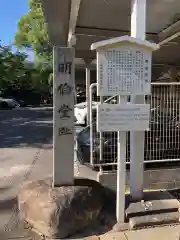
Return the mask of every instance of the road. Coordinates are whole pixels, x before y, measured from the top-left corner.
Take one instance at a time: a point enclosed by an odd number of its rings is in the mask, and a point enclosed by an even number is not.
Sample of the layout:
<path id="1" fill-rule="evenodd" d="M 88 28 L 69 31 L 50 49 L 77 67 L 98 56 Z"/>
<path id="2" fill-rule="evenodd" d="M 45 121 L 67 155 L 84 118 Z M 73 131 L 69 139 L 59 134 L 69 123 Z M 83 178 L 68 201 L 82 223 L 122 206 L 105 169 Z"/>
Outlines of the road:
<path id="1" fill-rule="evenodd" d="M 47 109 L 39 108 L 29 108 L 25 109 L 21 109 L 9 110 L 0 111 L 0 159 L 1 163 L 0 172 L 0 188 L 2 183 L 11 177 L 15 176 L 19 174 L 22 176 L 23 172 L 27 171 L 37 154 L 41 154 L 38 152 L 43 152 L 43 149 L 46 148 L 52 149 L 52 109 L 48 108 Z M 1 181 L 3 177 L 4 181 Z"/>
<path id="2" fill-rule="evenodd" d="M 51 141 L 52 137 L 52 108 L 27 108 L 25 109 L 20 109 L 8 110 L 0 111 L 0 136 L 1 140 L 0 144 L 0 148 L 6 148 L 27 147 L 36 147 L 42 143 L 42 139 L 46 138 L 46 142 Z"/>
<path id="3" fill-rule="evenodd" d="M 18 175 L 22 177 L 27 171 L 29 169 L 35 158 L 40 159 L 36 161 L 36 167 L 33 172 L 38 170 L 38 162 L 44 170 L 42 174 L 52 173 L 52 108 L 42 108 L 26 108 L 22 109 L 8 110 L 0 111 L 0 160 L 1 164 L 0 171 L 0 187 L 3 187 L 4 183 L 8 184 L 12 184 L 12 180 L 16 185 L 16 180 Z M 76 131 L 80 131 L 80 128 L 76 126 Z"/>
<path id="4" fill-rule="evenodd" d="M 53 158 L 52 153 L 52 127 L 53 129 L 52 120 L 52 108 L 23 108 L 11 110 L 1 110 L 0 113 L 0 181 L 0 199 L 6 195 L 3 189 L 8 189 L 13 187 L 13 190 L 20 186 L 20 184 L 28 178 L 28 180 L 34 180 L 38 178 L 42 178 L 47 176 L 52 175 Z M 82 128 L 76 126 L 76 133 Z M 31 174 L 27 174 L 27 172 L 31 172 Z"/>

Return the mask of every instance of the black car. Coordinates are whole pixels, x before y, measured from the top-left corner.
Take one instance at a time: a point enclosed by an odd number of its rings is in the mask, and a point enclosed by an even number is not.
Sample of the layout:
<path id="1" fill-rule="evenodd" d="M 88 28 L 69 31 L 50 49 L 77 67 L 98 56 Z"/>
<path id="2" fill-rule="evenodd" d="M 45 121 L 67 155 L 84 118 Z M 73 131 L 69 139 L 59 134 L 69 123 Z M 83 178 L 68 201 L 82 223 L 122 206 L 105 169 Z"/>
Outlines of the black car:
<path id="1" fill-rule="evenodd" d="M 87 101 L 86 100 L 86 92 L 84 91 L 79 91 L 78 93 L 77 91 L 76 100 L 77 104 L 83 102 Z"/>
<path id="2" fill-rule="evenodd" d="M 151 109 L 150 120 L 150 130 L 145 132 L 145 144 L 144 151 L 145 160 L 158 160 L 162 159 L 169 154 L 173 155 L 173 152 L 180 148 L 180 134 L 179 121 L 176 113 L 174 112 L 169 113 L 165 111 L 161 111 L 159 107 Z M 102 148 L 103 156 L 102 163 L 109 163 L 117 161 L 117 132 L 102 132 Z M 90 126 L 88 126 L 78 133 L 77 138 L 77 152 L 78 158 L 81 163 L 90 163 Z M 94 163 L 99 163 L 100 155 L 100 138 L 99 134 L 96 129 L 96 122 L 93 125 L 93 155 Z M 128 162 L 130 158 L 130 132 L 127 132 L 127 154 L 126 158 Z"/>

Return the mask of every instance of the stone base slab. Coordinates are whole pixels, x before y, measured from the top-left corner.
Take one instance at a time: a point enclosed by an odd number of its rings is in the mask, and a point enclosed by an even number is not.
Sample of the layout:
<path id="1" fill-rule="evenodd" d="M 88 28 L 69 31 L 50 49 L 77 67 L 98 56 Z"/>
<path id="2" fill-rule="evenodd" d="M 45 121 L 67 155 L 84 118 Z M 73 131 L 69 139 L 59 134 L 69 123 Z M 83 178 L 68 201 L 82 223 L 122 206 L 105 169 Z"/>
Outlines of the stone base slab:
<path id="1" fill-rule="evenodd" d="M 159 225 L 163 225 L 175 223 L 179 223 L 180 214 L 179 211 L 180 206 L 180 202 L 168 192 L 164 191 L 156 191 L 152 192 L 144 192 L 143 200 L 139 201 L 133 201 L 130 196 L 127 196 L 126 201 L 127 199 L 129 205 L 128 206 L 125 211 L 126 219 L 129 224 L 130 229 L 135 229 Z"/>
<path id="2" fill-rule="evenodd" d="M 168 213 L 154 214 L 142 216 L 130 218 L 129 223 L 130 229 L 134 229 L 143 228 L 147 226 L 149 227 L 151 226 L 164 225 L 168 224 L 179 223 L 179 220 L 180 216 L 179 212 L 171 212 L 173 213 Z"/>
<path id="3" fill-rule="evenodd" d="M 169 193 L 165 191 L 156 191 L 154 192 L 145 192 L 144 195 L 143 200 L 130 203 L 125 212 L 126 214 L 126 218 L 128 219 L 134 217 L 149 215 L 155 214 L 166 213 L 179 212 L 180 204 L 180 202 L 176 199 Z"/>

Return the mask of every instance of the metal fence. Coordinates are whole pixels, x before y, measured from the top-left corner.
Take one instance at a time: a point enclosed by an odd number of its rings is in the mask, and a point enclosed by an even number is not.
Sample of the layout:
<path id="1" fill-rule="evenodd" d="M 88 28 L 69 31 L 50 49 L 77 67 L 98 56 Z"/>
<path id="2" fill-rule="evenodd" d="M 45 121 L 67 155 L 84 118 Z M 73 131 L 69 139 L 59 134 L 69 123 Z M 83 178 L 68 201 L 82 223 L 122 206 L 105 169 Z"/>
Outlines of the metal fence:
<path id="1" fill-rule="evenodd" d="M 149 130 L 145 132 L 145 136 L 144 159 L 146 163 L 151 162 L 157 162 L 180 161 L 180 116 L 179 118 L 180 110 L 180 83 L 175 82 L 171 83 L 152 83 L 152 92 L 151 96 L 145 96 L 144 102 L 151 104 L 150 121 Z M 91 165 L 95 166 L 108 165 L 116 165 L 117 161 L 117 132 L 110 132 L 98 133 L 96 129 L 96 116 L 95 109 L 91 107 L 91 115 L 90 136 L 91 142 L 90 157 L 90 161 Z M 118 104 L 117 96 L 111 97 L 112 98 L 97 97 L 96 92 L 96 84 L 91 85 L 91 101 L 105 102 L 108 104 Z M 130 162 L 130 134 L 131 133 L 127 132 L 127 148 L 126 159 L 127 163 Z M 130 101 L 130 98 L 127 100 Z"/>

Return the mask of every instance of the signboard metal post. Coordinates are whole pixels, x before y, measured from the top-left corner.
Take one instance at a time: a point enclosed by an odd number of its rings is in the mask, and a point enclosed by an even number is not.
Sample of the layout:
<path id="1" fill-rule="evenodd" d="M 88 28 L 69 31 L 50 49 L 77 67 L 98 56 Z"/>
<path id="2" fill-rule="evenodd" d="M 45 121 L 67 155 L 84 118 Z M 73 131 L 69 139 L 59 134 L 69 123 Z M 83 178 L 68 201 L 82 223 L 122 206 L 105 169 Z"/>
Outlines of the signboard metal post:
<path id="1" fill-rule="evenodd" d="M 54 100 L 53 102 L 54 106 L 53 113 L 53 184 L 55 188 L 62 185 L 73 184 L 74 176 L 74 99 L 75 86 L 74 79 L 74 48 L 64 48 L 54 47 L 53 52 L 53 58 L 54 62 L 53 65 L 54 76 L 53 93 Z"/>
<path id="2" fill-rule="evenodd" d="M 91 83 L 91 79 L 90 75 L 91 71 L 89 65 L 87 65 L 86 68 L 86 96 L 87 110 L 87 125 L 91 124 L 90 123 L 90 107 L 89 92 L 89 88 Z"/>
<path id="3" fill-rule="evenodd" d="M 117 148 L 117 191 L 116 200 L 117 198 L 116 213 L 117 221 L 122 223 L 124 222 L 124 218 L 125 200 L 125 193 L 126 175 L 126 132 L 124 131 L 118 131 Z M 125 96 L 119 96 L 119 104 L 126 104 L 127 102 L 127 97 Z"/>

